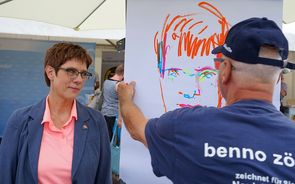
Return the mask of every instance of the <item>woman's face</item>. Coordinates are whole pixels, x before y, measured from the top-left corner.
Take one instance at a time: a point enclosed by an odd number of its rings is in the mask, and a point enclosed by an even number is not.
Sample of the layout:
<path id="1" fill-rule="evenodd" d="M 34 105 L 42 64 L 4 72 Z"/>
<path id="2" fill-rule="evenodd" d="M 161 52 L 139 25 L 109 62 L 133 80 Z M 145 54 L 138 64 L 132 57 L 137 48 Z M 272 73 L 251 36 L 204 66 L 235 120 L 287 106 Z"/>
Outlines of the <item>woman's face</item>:
<path id="1" fill-rule="evenodd" d="M 86 63 L 82 63 L 82 61 L 76 59 L 72 59 L 61 65 L 57 71 L 57 73 L 53 72 L 51 82 L 50 93 L 52 93 L 64 99 L 74 99 L 78 96 L 84 85 L 87 79 L 83 79 L 81 75 L 81 73 L 82 72 L 87 72 L 87 68 Z M 73 72 L 78 72 L 76 71 L 80 72 L 79 74 L 77 75 L 73 75 Z"/>

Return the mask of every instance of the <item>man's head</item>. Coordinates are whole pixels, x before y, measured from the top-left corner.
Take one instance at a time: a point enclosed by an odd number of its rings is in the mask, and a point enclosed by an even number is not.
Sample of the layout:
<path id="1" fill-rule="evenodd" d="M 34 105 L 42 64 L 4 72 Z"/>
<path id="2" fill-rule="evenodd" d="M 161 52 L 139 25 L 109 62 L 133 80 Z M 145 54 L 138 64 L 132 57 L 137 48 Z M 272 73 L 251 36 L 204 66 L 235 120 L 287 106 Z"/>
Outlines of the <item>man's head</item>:
<path id="1" fill-rule="evenodd" d="M 288 42 L 281 29 L 277 26 L 275 22 L 266 18 L 251 18 L 240 22 L 233 26 L 229 31 L 224 44 L 212 50 L 212 53 L 215 54 L 221 53 L 226 56 L 230 58 L 244 63 L 253 64 L 261 64 L 275 66 L 283 68 L 284 66 L 284 62 L 288 57 L 288 53 L 289 51 L 288 46 Z M 269 46 L 277 49 L 282 59 L 274 59 L 262 57 L 259 56 L 259 53 L 262 46 Z"/>
<path id="2" fill-rule="evenodd" d="M 220 68 L 219 80 L 219 84 L 222 94 L 225 98 L 228 101 L 234 91 L 254 91 L 258 93 L 259 91 L 269 93 L 269 96 L 273 94 L 274 86 L 278 79 L 281 71 L 285 65 L 285 61 L 288 56 L 288 42 L 281 30 L 274 22 L 265 18 L 251 18 L 240 22 L 233 26 L 228 33 L 224 44 L 212 50 L 212 54 L 222 54 L 223 62 Z M 249 98 L 251 98 L 251 94 L 248 92 Z"/>
<path id="3" fill-rule="evenodd" d="M 81 61 L 81 62 L 86 64 L 87 68 L 89 67 L 92 62 L 91 58 L 85 49 L 78 45 L 77 45 L 70 43 L 57 43 L 47 50 L 46 55 L 44 61 L 44 70 L 48 65 L 55 69 L 55 72 L 57 72 L 59 67 L 68 61 L 74 59 Z M 50 86 L 50 81 L 45 71 L 44 72 L 45 79 L 47 86 Z"/>

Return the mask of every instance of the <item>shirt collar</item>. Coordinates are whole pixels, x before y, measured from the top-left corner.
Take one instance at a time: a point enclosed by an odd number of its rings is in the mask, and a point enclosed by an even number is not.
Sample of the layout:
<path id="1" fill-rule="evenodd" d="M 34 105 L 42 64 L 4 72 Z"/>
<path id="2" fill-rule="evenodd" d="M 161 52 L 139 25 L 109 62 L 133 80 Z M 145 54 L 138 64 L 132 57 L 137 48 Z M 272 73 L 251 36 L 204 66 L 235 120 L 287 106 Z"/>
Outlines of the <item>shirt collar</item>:
<path id="1" fill-rule="evenodd" d="M 45 111 L 43 117 L 43 119 L 41 123 L 42 124 L 46 123 L 44 122 L 52 123 L 52 121 L 50 111 L 49 104 L 48 100 L 49 98 L 47 95 L 46 100 L 46 104 Z M 77 117 L 77 110 L 76 101 L 74 98 L 74 102 L 71 110 L 71 113 L 69 121 L 68 121 L 63 125 L 65 126 L 69 124 L 74 117 L 75 120 L 79 119 Z"/>

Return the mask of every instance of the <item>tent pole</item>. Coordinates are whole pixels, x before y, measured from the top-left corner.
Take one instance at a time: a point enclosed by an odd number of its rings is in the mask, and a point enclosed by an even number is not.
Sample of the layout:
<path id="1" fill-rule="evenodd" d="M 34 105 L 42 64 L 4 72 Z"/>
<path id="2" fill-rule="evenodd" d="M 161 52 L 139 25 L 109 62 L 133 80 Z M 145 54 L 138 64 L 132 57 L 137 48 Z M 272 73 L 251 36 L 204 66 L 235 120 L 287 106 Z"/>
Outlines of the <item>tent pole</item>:
<path id="1" fill-rule="evenodd" d="M 7 3 L 13 0 L 6 0 L 1 2 L 0 1 L 0 5 Z"/>
<path id="2" fill-rule="evenodd" d="M 106 0 L 103 0 L 89 15 L 80 23 L 74 28 L 77 32 L 80 28 L 79 27 L 93 14 L 98 8 L 104 4 Z"/>

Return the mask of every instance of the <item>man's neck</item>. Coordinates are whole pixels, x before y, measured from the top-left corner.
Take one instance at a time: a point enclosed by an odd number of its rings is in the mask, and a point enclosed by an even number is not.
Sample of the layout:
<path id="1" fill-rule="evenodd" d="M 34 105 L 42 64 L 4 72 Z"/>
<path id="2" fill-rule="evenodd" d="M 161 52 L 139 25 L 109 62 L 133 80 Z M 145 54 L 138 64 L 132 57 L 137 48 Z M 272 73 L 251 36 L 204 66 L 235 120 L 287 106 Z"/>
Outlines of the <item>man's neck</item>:
<path id="1" fill-rule="evenodd" d="M 229 90 L 228 94 L 226 98 L 227 105 L 230 105 L 236 102 L 243 100 L 253 99 L 257 100 L 268 101 L 266 102 L 272 103 L 273 95 L 273 87 L 270 85 L 259 85 L 261 86 L 257 86 L 251 89 L 252 88 L 243 89 Z"/>

